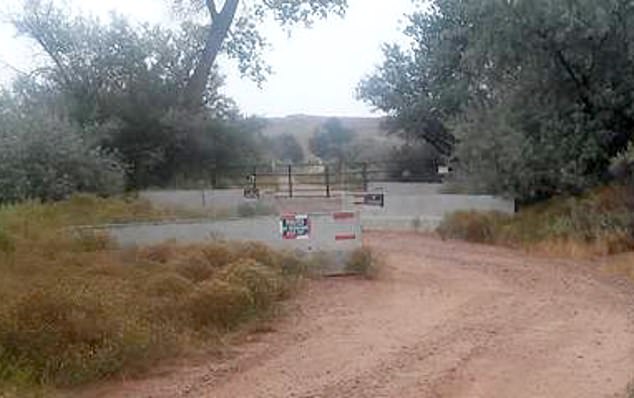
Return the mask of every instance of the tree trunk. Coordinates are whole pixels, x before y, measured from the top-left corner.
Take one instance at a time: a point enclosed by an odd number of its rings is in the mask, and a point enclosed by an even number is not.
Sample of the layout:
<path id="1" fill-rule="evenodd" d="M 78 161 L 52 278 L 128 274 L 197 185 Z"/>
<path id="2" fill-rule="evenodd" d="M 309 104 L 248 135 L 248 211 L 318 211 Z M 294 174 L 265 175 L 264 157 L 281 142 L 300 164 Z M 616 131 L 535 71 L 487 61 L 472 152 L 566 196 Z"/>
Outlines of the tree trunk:
<path id="1" fill-rule="evenodd" d="M 202 105 L 205 89 L 208 82 L 210 73 L 219 52 L 228 33 L 236 13 L 239 0 L 227 0 L 224 5 L 222 10 L 214 19 L 212 15 L 212 22 L 209 34 L 206 41 L 205 46 L 201 54 L 195 69 L 187 84 L 183 97 L 183 103 L 186 108 L 195 108 Z"/>

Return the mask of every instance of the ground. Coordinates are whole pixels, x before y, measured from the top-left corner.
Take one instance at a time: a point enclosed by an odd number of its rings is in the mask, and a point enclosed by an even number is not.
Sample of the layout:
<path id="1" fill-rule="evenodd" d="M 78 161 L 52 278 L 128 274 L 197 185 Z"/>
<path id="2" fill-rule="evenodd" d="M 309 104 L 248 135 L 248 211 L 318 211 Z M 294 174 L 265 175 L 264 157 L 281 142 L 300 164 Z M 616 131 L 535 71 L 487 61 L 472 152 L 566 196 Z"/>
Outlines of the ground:
<path id="1" fill-rule="evenodd" d="M 379 279 L 374 281 L 345 278 L 314 281 L 290 304 L 286 315 L 267 333 L 253 335 L 228 358 L 203 361 L 169 370 L 144 380 L 111 383 L 84 391 L 79 395 L 109 397 L 307 397 L 558 397 L 623 397 L 628 383 L 634 376 L 634 287 L 628 282 L 598 270 L 596 264 L 529 257 L 520 252 L 459 242 L 443 242 L 434 237 L 403 233 L 369 233 L 365 242 L 383 256 L 386 265 Z"/>

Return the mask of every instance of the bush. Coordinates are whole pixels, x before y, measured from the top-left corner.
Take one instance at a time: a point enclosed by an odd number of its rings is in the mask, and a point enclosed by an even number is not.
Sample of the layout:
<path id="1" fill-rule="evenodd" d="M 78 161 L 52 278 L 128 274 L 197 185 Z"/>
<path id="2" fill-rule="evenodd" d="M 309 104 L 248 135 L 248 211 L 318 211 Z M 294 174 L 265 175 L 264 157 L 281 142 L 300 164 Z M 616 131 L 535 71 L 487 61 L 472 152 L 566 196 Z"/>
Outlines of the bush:
<path id="1" fill-rule="evenodd" d="M 268 215 L 275 214 L 275 209 L 271 206 L 269 206 L 259 201 L 254 203 L 244 203 L 240 204 L 237 208 L 237 212 L 239 217 L 247 218 L 259 216 L 264 216 Z"/>
<path id="2" fill-rule="evenodd" d="M 0 254 L 0 385 L 5 392 L 18 387 L 16 396 L 24 396 L 21 386 L 45 385 L 73 385 L 101 379 L 120 373 L 133 374 L 153 364 L 156 360 L 177 355 L 210 343 L 227 331 L 269 310 L 280 299 L 288 296 L 289 287 L 298 275 L 282 268 L 296 265 L 299 273 L 306 268 L 300 259 L 286 260 L 287 256 L 260 244 L 217 242 L 195 245 L 164 244 L 136 249 L 118 249 L 104 234 L 72 231 L 63 227 L 77 223 L 99 221 L 137 214 L 134 202 L 83 196 L 67 201 L 44 204 L 36 202 L 0 207 L 0 228 L 10 255 Z"/>
<path id="3" fill-rule="evenodd" d="M 185 308 L 191 316 L 193 321 L 193 325 L 199 328 L 204 328 L 210 326 L 226 329 L 232 328 L 245 319 L 246 315 L 253 309 L 253 304 L 250 292 L 246 287 L 232 284 L 221 280 L 211 280 L 204 283 L 197 287 L 187 300 Z"/>
<path id="4" fill-rule="evenodd" d="M 1 320 L 2 326 L 0 330 L 0 361 L 7 370 L 7 363 L 20 364 L 13 371 L 29 374 L 32 382 L 64 385 L 75 384 L 108 376 L 120 370 L 123 364 L 129 364 L 142 359 L 138 354 L 147 350 L 147 346 L 151 344 L 151 336 L 148 330 L 141 325 L 126 322 L 116 319 L 116 315 L 109 311 L 104 298 L 81 287 L 59 286 L 50 286 L 28 292 L 4 309 Z M 12 372 L 5 377 L 10 379 L 20 375 Z"/>
<path id="5" fill-rule="evenodd" d="M 522 209 L 519 213 L 514 216 L 491 212 L 457 212 L 446 217 L 437 230 L 441 237 L 459 239 L 480 243 L 500 244 L 538 250 L 560 255 L 586 256 L 614 254 L 634 249 L 634 193 L 631 187 L 619 185 L 598 189 L 579 197 L 558 198 Z"/>
<path id="6" fill-rule="evenodd" d="M 380 263 L 375 253 L 368 248 L 362 248 L 354 251 L 348 260 L 346 266 L 346 271 L 349 272 L 361 275 L 368 279 L 373 279 L 377 277 L 380 271 Z"/>
<path id="7" fill-rule="evenodd" d="M 152 296 L 165 298 L 171 300 L 180 298 L 193 289 L 195 285 L 188 279 L 174 272 L 167 272 L 154 275 L 148 280 L 146 289 L 148 294 Z"/>
<path id="8" fill-rule="evenodd" d="M 172 269 L 176 272 L 195 283 L 201 282 L 210 279 L 216 271 L 216 268 L 214 267 L 208 262 L 206 257 L 198 250 L 193 250 L 188 253 L 179 253 L 177 257 L 170 262 Z"/>
<path id="9" fill-rule="evenodd" d="M 481 243 L 493 243 L 497 237 L 499 224 L 507 217 L 499 213 L 482 213 L 473 211 L 455 212 L 446 217 L 436 231 L 445 239 L 449 238 L 458 239 Z"/>
<path id="10" fill-rule="evenodd" d="M 248 242 L 237 245 L 236 249 L 238 257 L 244 259 L 253 259 L 262 264 L 272 268 L 280 268 L 281 264 L 280 265 L 281 258 L 280 253 L 261 243 L 255 242 Z"/>
<path id="11" fill-rule="evenodd" d="M 0 131 L 0 202 L 16 202 L 28 199 L 57 200 L 68 198 L 75 192 L 90 192 L 102 195 L 109 195 L 123 191 L 125 187 L 125 170 L 121 162 L 112 154 L 98 148 L 92 148 L 82 137 L 82 132 L 77 126 L 52 118 L 34 116 L 14 125 L 15 131 Z"/>
<path id="12" fill-rule="evenodd" d="M 256 308 L 265 309 L 269 307 L 279 298 L 283 295 L 285 289 L 280 272 L 265 266 L 252 259 L 240 260 L 227 266 L 218 276 L 222 280 L 236 286 L 246 287 L 250 293 L 251 297 Z"/>

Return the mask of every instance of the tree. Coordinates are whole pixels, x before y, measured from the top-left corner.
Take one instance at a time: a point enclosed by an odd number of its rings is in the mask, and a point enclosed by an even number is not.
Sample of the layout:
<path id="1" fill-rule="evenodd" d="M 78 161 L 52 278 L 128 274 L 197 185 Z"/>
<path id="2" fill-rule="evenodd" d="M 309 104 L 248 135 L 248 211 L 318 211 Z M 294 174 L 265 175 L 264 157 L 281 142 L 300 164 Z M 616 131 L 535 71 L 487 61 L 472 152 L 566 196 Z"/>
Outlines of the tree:
<path id="1" fill-rule="evenodd" d="M 412 14 L 406 33 L 413 41 L 408 50 L 392 45 L 385 48 L 385 61 L 375 74 L 362 82 L 359 89 L 360 97 L 390 114 L 393 130 L 426 140 L 445 155 L 455 155 L 460 171 L 478 180 L 492 192 L 504 193 L 527 201 L 538 200 L 559 193 L 578 192 L 604 180 L 611 159 L 626 148 L 634 130 L 634 31 L 628 27 L 634 23 L 634 4 L 625 0 L 514 1 L 488 0 L 473 2 L 454 0 L 434 0 L 429 11 Z"/>
<path id="2" fill-rule="evenodd" d="M 196 66 L 183 93 L 183 100 L 186 107 L 196 107 L 200 105 L 207 82 L 217 57 L 222 49 L 231 57 L 238 60 L 241 73 L 252 78 L 258 82 L 262 82 L 269 70 L 262 60 L 261 51 L 266 43 L 257 26 L 269 15 L 286 27 L 302 23 L 310 26 L 317 18 L 325 18 L 332 13 L 343 15 L 347 7 L 347 0 L 261 0 L 255 1 L 225 0 L 221 3 L 217 0 L 172 0 L 177 7 L 197 14 L 206 14 L 208 24 L 205 28 L 205 41 L 196 61 Z"/>
<path id="3" fill-rule="evenodd" d="M 83 130 L 76 124 L 72 124 L 38 112 L 25 115 L 15 115 L 9 120 L 0 116 L 0 203 L 15 202 L 30 199 L 55 200 L 64 199 L 78 191 L 89 192 L 104 195 L 113 194 L 122 192 L 125 186 L 125 166 L 115 154 L 102 148 L 91 146 L 83 136 Z M 0 114 L 4 107 L 0 105 Z"/>
<path id="4" fill-rule="evenodd" d="M 314 154 L 324 160 L 329 161 L 336 161 L 341 163 L 347 160 L 350 150 L 350 146 L 354 139 L 355 135 L 353 131 L 344 127 L 339 118 L 330 118 L 324 122 L 322 126 L 318 128 L 309 143 L 309 147 Z"/>
<path id="5" fill-rule="evenodd" d="M 35 112 L 46 112 L 79 126 L 88 144 L 113 150 L 120 154 L 127 164 L 129 187 L 163 186 L 178 176 L 203 179 L 212 166 L 219 167 L 255 156 L 259 143 L 256 129 L 241 118 L 233 101 L 218 93 L 223 81 L 214 70 L 206 84 L 204 93 L 205 107 L 192 110 L 181 108 L 181 94 L 186 87 L 188 77 L 193 74 L 199 50 L 205 41 L 205 29 L 192 23 L 184 23 L 180 29 L 166 30 L 155 26 L 130 24 L 125 18 L 114 15 L 108 23 L 85 17 L 72 18 L 49 3 L 30 2 L 21 15 L 16 16 L 14 23 L 20 33 L 32 39 L 50 59 L 50 63 L 15 81 L 12 100 L 17 111 L 25 115 Z"/>
<path id="6" fill-rule="evenodd" d="M 276 159 L 284 162 L 295 163 L 295 164 L 300 163 L 304 160 L 304 152 L 295 135 L 289 134 L 284 134 L 272 138 L 272 144 L 273 154 Z"/>

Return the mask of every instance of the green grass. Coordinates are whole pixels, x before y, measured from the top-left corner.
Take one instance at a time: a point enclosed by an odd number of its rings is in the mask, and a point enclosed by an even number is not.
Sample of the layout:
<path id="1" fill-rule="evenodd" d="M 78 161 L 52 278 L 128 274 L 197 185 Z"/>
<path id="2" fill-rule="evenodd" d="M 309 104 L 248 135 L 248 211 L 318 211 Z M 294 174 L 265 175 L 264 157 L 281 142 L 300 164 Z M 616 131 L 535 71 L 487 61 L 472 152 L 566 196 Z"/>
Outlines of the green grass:
<path id="1" fill-rule="evenodd" d="M 634 192 L 631 188 L 623 186 L 612 186 L 596 190 L 580 197 L 557 198 L 522 210 L 516 216 L 492 212 L 459 212 L 446 217 L 437 231 L 444 238 L 461 239 L 473 242 L 512 246 L 551 254 L 581 257 L 615 254 L 634 250 Z"/>
<path id="2" fill-rule="evenodd" d="M 291 292 L 302 277 L 303 260 L 255 243 L 214 243 L 194 245 L 164 244 L 134 249 L 120 249 L 103 233 L 75 234 L 65 227 L 71 225 L 116 222 L 164 217 L 165 213 L 137 200 L 111 199 L 80 196 L 68 201 L 50 204 L 30 203 L 0 208 L 0 396 L 22 396 L 39 388 L 73 386 L 115 376 L 139 374 L 162 359 L 216 346 L 228 334 L 268 313 Z"/>

